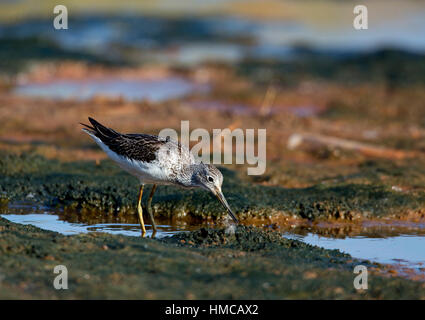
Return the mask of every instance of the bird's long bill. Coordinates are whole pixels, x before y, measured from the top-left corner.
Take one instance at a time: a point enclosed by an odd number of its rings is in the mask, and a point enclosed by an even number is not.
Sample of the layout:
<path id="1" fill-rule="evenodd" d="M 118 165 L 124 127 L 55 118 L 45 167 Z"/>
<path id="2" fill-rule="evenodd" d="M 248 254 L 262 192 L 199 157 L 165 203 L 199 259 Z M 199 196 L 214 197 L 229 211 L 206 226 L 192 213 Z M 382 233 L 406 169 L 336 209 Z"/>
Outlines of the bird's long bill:
<path id="1" fill-rule="evenodd" d="M 221 191 L 222 190 L 216 190 L 216 192 L 215 194 L 220 201 L 226 209 L 231 217 L 235 223 L 239 223 L 238 219 L 236 217 L 233 213 L 224 196 Z"/>

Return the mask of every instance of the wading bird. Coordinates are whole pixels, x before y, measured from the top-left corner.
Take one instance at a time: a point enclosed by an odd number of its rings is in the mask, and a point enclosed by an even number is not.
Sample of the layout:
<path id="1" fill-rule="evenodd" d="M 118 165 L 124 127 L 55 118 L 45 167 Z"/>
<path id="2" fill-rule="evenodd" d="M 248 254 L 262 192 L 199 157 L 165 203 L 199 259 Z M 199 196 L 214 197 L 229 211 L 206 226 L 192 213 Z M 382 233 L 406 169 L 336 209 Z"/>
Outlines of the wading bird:
<path id="1" fill-rule="evenodd" d="M 91 125 L 80 123 L 85 126 L 82 130 L 91 136 L 96 143 L 106 152 L 109 157 L 117 163 L 120 167 L 139 179 L 140 185 L 137 208 L 143 238 L 146 233 L 143 217 L 143 210 L 141 204 L 144 184 L 154 184 L 147 202 L 147 209 L 152 222 L 153 236 L 157 230 L 152 211 L 151 202 L 157 185 L 174 185 L 186 188 L 202 188 L 211 192 L 219 199 L 235 223 L 239 222 L 231 210 L 221 190 L 223 179 L 221 172 L 213 165 L 201 163 L 196 163 L 193 155 L 187 147 L 171 139 L 147 134 L 122 134 L 104 126 L 95 120 L 89 117 Z"/>

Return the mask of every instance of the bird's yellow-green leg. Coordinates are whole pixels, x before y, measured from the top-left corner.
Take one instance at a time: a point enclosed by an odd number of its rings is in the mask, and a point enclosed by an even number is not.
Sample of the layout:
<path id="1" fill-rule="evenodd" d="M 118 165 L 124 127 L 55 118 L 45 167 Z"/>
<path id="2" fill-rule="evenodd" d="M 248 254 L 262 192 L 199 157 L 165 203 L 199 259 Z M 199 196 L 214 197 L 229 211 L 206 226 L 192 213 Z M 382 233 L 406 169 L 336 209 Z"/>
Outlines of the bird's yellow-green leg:
<path id="1" fill-rule="evenodd" d="M 153 232 L 152 237 L 154 237 L 157 230 L 153 215 L 151 204 L 157 185 L 153 185 L 153 186 L 148 199 L 147 206 L 148 213 L 149 213 L 152 224 Z"/>
<path id="2" fill-rule="evenodd" d="M 137 209 L 139 218 L 140 226 L 141 224 L 142 237 L 144 237 L 146 233 L 146 231 L 143 218 L 143 210 L 141 204 L 142 197 L 143 193 L 144 186 L 143 183 L 140 187 L 139 192 L 138 202 Z"/>

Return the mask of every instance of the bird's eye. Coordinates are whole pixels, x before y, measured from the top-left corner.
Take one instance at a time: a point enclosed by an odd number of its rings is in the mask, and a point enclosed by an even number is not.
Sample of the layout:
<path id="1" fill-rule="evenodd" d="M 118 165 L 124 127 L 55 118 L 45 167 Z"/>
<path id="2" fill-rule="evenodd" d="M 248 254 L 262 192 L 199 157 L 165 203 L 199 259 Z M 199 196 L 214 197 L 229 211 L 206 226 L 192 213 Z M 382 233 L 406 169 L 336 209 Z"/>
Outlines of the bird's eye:
<path id="1" fill-rule="evenodd" d="M 213 182 L 214 181 L 212 177 L 208 177 L 208 181 L 211 182 Z"/>

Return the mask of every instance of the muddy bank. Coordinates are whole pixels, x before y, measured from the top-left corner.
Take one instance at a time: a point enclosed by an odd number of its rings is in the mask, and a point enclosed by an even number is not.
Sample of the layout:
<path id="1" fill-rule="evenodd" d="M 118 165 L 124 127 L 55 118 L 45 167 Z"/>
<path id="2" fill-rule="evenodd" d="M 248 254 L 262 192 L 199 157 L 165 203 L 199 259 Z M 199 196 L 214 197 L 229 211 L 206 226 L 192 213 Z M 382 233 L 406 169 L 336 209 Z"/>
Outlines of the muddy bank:
<path id="1" fill-rule="evenodd" d="M 424 283 L 411 281 L 396 277 L 386 278 L 377 274 L 385 267 L 364 261 L 357 261 L 335 250 L 327 250 L 307 245 L 299 241 L 283 239 L 279 234 L 272 231 L 262 231 L 256 228 L 239 227 L 233 235 L 226 234 L 225 230 L 202 229 L 198 231 L 179 235 L 161 241 L 157 240 L 94 233 L 89 235 L 65 236 L 33 227 L 18 225 L 0 218 L 0 271 L 1 277 L 0 298 L 52 298 L 69 299 L 78 298 L 163 299 L 284 299 L 302 298 L 331 299 L 337 298 L 360 299 L 425 299 Z M 353 288 L 353 267 L 359 263 L 368 266 L 371 271 L 368 290 L 358 291 Z M 68 290 L 54 290 L 53 285 L 54 275 L 53 268 L 57 265 L 65 265 L 68 270 Z"/>
<path id="2" fill-rule="evenodd" d="M 54 207 L 60 207 L 73 214 L 80 211 L 81 219 L 101 217 L 107 221 L 114 221 L 127 215 L 134 215 L 134 208 L 138 190 L 137 180 L 121 170 L 111 161 L 105 160 L 97 164 L 93 161 L 62 162 L 45 158 L 41 156 L 26 153 L 19 155 L 2 152 L 0 163 L 0 191 L 3 204 L 12 201 L 30 201 Z M 223 191 L 232 207 L 240 219 L 253 218 L 268 218 L 284 216 L 311 220 L 326 219 L 356 220 L 367 218 L 395 216 L 399 217 L 410 211 L 416 211 L 418 216 L 422 215 L 421 210 L 425 204 L 425 195 L 421 192 L 400 192 L 381 184 L 373 184 L 356 181 L 342 181 L 329 184 L 319 183 L 307 188 L 287 188 L 255 184 L 241 179 L 236 171 L 220 168 L 224 175 Z M 156 193 L 153 203 L 154 212 L 157 217 L 192 218 L 200 220 L 221 218 L 224 213 L 222 206 L 213 196 L 201 190 L 184 190 L 169 186 L 161 186 Z"/>

